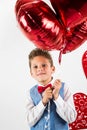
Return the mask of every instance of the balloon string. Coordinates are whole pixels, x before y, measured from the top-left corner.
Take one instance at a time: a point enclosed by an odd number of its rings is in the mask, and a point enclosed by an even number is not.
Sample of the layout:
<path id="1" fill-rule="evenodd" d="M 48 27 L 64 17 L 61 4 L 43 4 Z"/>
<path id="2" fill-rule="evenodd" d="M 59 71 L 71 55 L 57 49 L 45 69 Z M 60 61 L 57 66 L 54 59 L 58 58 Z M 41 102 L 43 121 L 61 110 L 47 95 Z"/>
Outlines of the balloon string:
<path id="1" fill-rule="evenodd" d="M 61 64 L 62 55 L 64 50 L 65 49 L 67 44 L 66 39 L 64 36 L 64 43 L 62 48 L 60 50 L 59 57 L 58 61 L 59 59 L 59 64 Z"/>
<path id="2" fill-rule="evenodd" d="M 59 63 L 60 64 L 61 64 L 62 54 L 62 49 L 59 54 L 59 59 L 58 57 Z"/>

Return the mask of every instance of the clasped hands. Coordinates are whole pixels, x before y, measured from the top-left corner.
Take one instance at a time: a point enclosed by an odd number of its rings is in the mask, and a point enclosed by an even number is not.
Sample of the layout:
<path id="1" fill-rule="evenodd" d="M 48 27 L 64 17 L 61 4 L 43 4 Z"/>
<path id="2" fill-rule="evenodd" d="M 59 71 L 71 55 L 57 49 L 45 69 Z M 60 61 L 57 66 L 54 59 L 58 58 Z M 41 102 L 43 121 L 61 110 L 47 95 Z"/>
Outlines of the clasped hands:
<path id="1" fill-rule="evenodd" d="M 51 99 L 52 99 L 56 100 L 58 97 L 60 89 L 62 85 L 60 84 L 62 84 L 60 80 L 58 79 L 56 79 L 53 84 L 53 87 L 52 88 L 48 87 L 49 88 L 45 89 L 44 93 L 43 91 L 42 101 L 45 106 L 49 101 Z"/>

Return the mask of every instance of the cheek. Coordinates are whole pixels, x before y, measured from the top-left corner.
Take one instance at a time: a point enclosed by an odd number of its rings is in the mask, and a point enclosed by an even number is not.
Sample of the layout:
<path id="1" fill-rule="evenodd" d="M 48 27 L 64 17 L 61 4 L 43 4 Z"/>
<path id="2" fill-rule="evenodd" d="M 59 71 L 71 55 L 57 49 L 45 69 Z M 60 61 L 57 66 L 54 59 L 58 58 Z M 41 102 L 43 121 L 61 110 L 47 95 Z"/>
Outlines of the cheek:
<path id="1" fill-rule="evenodd" d="M 50 69 L 48 69 L 47 72 L 49 75 L 53 74 L 53 71 Z"/>
<path id="2" fill-rule="evenodd" d="M 35 73 L 31 72 L 31 76 L 35 79 L 36 77 Z"/>
<path id="3" fill-rule="evenodd" d="M 31 69 L 30 73 L 32 77 L 34 75 L 34 71 Z"/>

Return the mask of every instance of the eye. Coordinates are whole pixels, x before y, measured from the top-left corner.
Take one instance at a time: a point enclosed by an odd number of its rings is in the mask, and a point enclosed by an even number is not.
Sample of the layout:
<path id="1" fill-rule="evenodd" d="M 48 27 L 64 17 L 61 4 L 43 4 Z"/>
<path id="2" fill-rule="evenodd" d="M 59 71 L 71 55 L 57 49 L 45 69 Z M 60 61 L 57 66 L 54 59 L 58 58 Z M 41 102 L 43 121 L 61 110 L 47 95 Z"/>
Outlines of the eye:
<path id="1" fill-rule="evenodd" d="M 46 67 L 47 65 L 46 64 L 42 64 L 42 67 Z"/>
<path id="2" fill-rule="evenodd" d="M 34 68 L 38 68 L 38 66 L 36 65 L 34 66 L 32 67 Z"/>

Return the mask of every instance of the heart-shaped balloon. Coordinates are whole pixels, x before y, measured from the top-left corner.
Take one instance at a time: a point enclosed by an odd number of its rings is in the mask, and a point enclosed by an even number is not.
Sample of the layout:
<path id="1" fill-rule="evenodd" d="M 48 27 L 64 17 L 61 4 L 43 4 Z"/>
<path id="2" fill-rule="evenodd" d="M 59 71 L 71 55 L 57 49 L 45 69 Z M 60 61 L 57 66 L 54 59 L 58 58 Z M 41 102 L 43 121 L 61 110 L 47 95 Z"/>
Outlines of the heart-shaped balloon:
<path id="1" fill-rule="evenodd" d="M 87 0 L 50 0 L 53 7 L 56 12 L 57 15 L 60 15 L 61 21 L 64 26 L 68 28 L 70 28 L 74 27 L 80 23 L 82 23 L 86 18 L 87 20 Z"/>
<path id="2" fill-rule="evenodd" d="M 87 129 L 87 95 L 83 93 L 76 93 L 72 96 L 74 97 L 74 101 L 77 112 L 77 117 L 75 121 L 73 123 L 69 124 L 70 130 L 80 130 Z"/>
<path id="3" fill-rule="evenodd" d="M 82 65 L 84 73 L 87 79 L 87 50 L 86 50 L 83 55 L 82 58 Z"/>
<path id="4" fill-rule="evenodd" d="M 56 13 L 44 2 L 40 0 L 17 0 L 15 7 L 15 11 L 17 20 L 21 29 L 27 38 L 30 40 L 39 48 L 47 50 L 59 50 L 64 54 L 68 52 L 70 52 L 76 49 L 82 44 L 84 43 L 84 42 L 87 38 L 87 4 L 86 0 L 63 0 L 50 0 L 56 12 Z"/>
<path id="5" fill-rule="evenodd" d="M 83 44 L 86 39 L 87 41 L 87 0 L 50 0 L 53 7 L 55 11 L 58 18 L 57 18 L 58 20 L 60 16 L 61 22 L 61 23 L 65 29 L 66 33 L 65 34 L 64 33 L 65 37 L 64 41 L 66 45 L 63 51 L 63 53 L 71 52 L 72 51 L 76 49 L 81 45 Z"/>
<path id="6" fill-rule="evenodd" d="M 56 18 L 55 14 L 51 9 L 45 2 L 38 0 L 19 0 L 16 2 L 15 9 L 16 17 L 18 22 L 20 26 L 20 27 L 25 35 L 29 40 L 33 41 L 34 44 L 38 47 L 42 49 L 51 50 L 56 48 L 57 49 L 62 48 L 64 32 L 63 28 L 59 22 Z"/>

